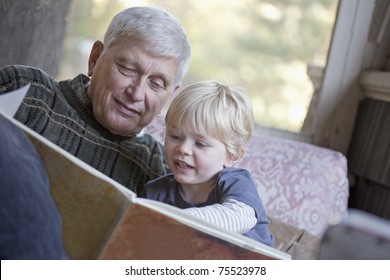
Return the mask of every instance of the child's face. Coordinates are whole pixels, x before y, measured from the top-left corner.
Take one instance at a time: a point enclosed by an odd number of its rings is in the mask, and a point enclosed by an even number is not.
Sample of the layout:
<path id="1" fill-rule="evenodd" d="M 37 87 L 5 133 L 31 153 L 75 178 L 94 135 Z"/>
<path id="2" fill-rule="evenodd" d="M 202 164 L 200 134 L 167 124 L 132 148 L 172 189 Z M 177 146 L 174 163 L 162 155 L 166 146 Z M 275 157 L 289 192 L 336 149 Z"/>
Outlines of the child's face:
<path id="1" fill-rule="evenodd" d="M 176 180 L 181 184 L 182 188 L 197 186 L 199 190 L 206 189 L 210 190 L 210 187 L 214 186 L 218 174 L 223 168 L 231 165 L 225 144 L 210 136 L 191 133 L 186 132 L 178 129 L 174 126 L 167 127 L 164 149 L 168 164 Z"/>

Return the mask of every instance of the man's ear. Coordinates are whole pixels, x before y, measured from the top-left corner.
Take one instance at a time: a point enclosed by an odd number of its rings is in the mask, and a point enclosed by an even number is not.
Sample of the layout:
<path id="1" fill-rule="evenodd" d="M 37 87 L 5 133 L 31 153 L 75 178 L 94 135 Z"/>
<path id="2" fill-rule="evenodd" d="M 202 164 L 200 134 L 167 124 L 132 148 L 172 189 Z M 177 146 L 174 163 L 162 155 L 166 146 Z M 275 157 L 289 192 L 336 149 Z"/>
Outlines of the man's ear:
<path id="1" fill-rule="evenodd" d="M 100 41 L 95 41 L 92 47 L 91 52 L 89 57 L 88 66 L 88 76 L 92 76 L 93 71 L 96 64 L 103 51 L 104 46 L 102 42 Z"/>

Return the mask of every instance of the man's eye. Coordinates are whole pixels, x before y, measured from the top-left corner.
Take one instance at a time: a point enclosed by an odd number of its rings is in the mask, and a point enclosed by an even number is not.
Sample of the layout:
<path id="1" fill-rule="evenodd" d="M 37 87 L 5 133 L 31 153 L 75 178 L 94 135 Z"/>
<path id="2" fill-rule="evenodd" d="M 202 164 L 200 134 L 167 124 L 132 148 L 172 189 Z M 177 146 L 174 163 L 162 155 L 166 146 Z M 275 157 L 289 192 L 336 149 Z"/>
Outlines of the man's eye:
<path id="1" fill-rule="evenodd" d="M 127 76 L 132 76 L 137 73 L 136 72 L 134 69 L 129 68 L 122 65 L 118 65 L 119 72 L 124 75 Z"/>
<path id="2" fill-rule="evenodd" d="M 165 88 L 165 86 L 163 82 L 158 80 L 150 80 L 150 84 L 153 89 L 156 90 L 164 90 Z"/>

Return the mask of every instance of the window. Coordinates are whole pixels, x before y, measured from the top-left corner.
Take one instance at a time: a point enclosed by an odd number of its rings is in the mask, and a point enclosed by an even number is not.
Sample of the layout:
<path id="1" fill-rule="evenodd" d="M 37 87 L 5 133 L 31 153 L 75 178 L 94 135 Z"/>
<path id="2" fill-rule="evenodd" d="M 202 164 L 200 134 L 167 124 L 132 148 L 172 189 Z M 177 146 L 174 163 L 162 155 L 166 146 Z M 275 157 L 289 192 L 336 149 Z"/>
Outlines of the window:
<path id="1" fill-rule="evenodd" d="M 189 36 L 193 53 L 191 63 L 184 84 L 206 79 L 215 79 L 245 88 L 251 97 L 256 123 L 261 126 L 278 128 L 300 133 L 314 90 L 313 85 L 306 73 L 308 63 L 325 65 L 338 3 L 338 0 L 320 0 L 316 1 L 304 0 L 232 0 L 228 1 L 220 0 L 175 1 L 169 0 L 142 0 L 136 1 L 90 0 L 86 1 L 74 0 L 72 4 L 68 22 L 68 32 L 64 48 L 64 55 L 60 71 L 60 78 L 69 78 L 81 72 L 86 74 L 87 60 L 93 40 L 102 39 L 111 17 L 126 6 L 153 5 L 164 7 L 182 22 Z"/>

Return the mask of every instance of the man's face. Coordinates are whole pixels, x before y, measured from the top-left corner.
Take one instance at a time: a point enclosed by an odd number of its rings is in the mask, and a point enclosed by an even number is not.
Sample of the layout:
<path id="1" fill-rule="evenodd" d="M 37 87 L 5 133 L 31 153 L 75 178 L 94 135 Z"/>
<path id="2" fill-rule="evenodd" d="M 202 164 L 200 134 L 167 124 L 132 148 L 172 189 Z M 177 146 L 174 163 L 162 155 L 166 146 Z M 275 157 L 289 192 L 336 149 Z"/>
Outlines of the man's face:
<path id="1" fill-rule="evenodd" d="M 132 40 L 127 38 L 122 38 L 115 42 L 107 49 L 103 52 L 103 44 L 100 42 L 95 42 L 90 55 L 89 64 L 89 75 L 91 75 L 91 80 L 87 93 L 91 100 L 95 117 L 100 123 L 112 133 L 116 135 L 129 136 L 134 135 L 141 131 L 145 126 L 149 124 L 160 111 L 170 96 L 181 84 L 175 84 L 178 67 L 178 60 L 165 57 L 157 57 L 148 52 L 145 47 L 141 42 Z"/>

